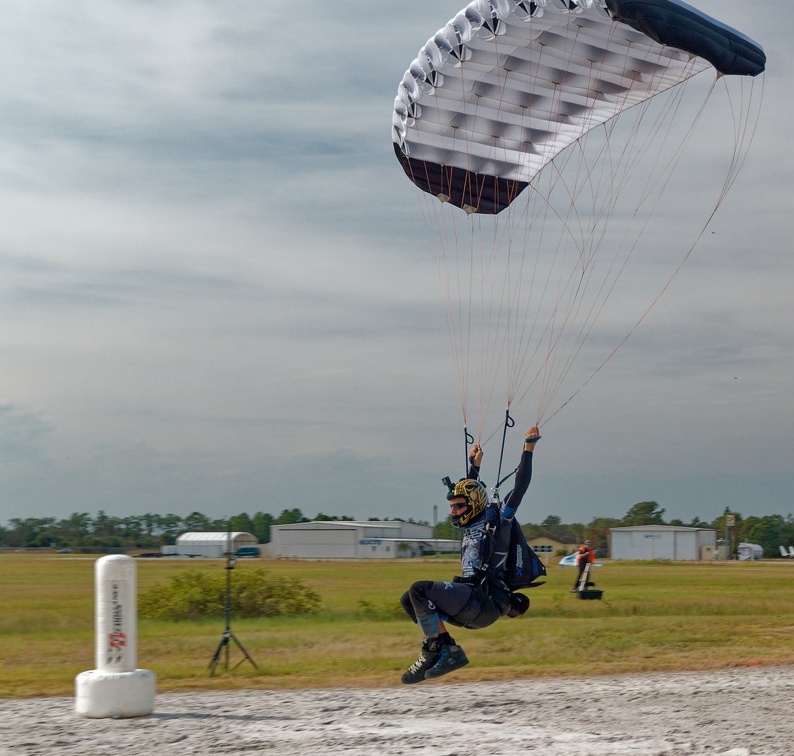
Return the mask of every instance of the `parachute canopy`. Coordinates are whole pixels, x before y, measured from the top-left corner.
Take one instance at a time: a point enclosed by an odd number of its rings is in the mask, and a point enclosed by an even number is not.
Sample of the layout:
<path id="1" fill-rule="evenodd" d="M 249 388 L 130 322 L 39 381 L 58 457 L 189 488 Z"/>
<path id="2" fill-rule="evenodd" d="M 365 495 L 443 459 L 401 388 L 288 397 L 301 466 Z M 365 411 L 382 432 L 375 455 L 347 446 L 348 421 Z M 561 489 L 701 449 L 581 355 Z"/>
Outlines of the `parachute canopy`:
<path id="1" fill-rule="evenodd" d="M 408 177 L 421 189 L 469 212 L 497 214 L 509 205 L 547 163 L 588 131 L 636 105 L 680 83 L 712 65 L 719 74 L 757 76 L 766 67 L 763 49 L 749 38 L 678 0 L 474 0 L 424 45 L 402 79 L 394 105 L 393 136 L 395 153 Z"/>

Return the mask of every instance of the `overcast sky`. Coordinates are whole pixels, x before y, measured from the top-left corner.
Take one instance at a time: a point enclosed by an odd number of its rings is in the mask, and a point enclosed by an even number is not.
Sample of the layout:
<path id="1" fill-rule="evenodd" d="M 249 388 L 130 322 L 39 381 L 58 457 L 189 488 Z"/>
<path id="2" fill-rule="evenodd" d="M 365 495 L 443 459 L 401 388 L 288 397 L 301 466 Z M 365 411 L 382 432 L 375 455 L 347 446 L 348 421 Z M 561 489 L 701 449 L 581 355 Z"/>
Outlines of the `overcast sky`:
<path id="1" fill-rule="evenodd" d="M 1 2 L 0 57 L 5 74 L 0 84 L 0 521 L 104 510 L 113 515 L 202 512 L 212 517 L 298 507 L 306 514 L 432 519 L 446 515 L 442 475 L 461 476 L 461 416 L 439 283 L 416 193 L 394 158 L 389 128 L 396 86 L 421 45 L 465 4 L 464 0 L 403 0 L 399 3 L 248 0 Z M 794 14 L 782 0 L 700 0 L 694 4 L 763 44 L 768 56 L 761 119 L 747 163 L 703 241 L 641 327 L 595 379 L 542 430 L 532 487 L 519 519 L 538 523 L 551 513 L 570 523 L 623 514 L 637 501 L 656 500 L 669 517 L 713 519 L 727 507 L 746 516 L 794 512 L 794 323 L 792 85 Z M 530 403 L 519 408 L 508 454 L 516 462 L 523 430 L 535 421 Z M 498 442 L 486 447 L 485 477 L 493 479 Z"/>

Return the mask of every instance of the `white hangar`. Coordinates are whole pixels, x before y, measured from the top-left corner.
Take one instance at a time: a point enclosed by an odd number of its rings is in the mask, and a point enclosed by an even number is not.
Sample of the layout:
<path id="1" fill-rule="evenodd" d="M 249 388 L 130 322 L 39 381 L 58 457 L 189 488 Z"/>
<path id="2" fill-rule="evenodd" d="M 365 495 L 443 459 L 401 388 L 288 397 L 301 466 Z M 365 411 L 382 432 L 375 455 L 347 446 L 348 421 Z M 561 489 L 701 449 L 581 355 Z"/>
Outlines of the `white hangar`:
<path id="1" fill-rule="evenodd" d="M 717 531 L 712 529 L 658 525 L 645 525 L 628 527 L 610 528 L 610 558 L 617 560 L 653 560 L 657 559 L 677 561 L 690 560 L 712 560 L 717 547 Z"/>
<path id="2" fill-rule="evenodd" d="M 255 536 L 246 532 L 196 532 L 183 533 L 177 537 L 175 545 L 163 546 L 161 550 L 163 556 L 184 556 L 199 557 L 222 558 L 230 551 L 234 553 L 243 547 L 258 547 L 258 542 Z"/>
<path id="3" fill-rule="evenodd" d="M 332 520 L 271 526 L 271 540 L 268 549 L 269 556 L 277 558 L 322 559 L 378 559 L 402 557 L 415 557 L 440 551 L 451 552 L 460 551 L 460 542 L 433 538 L 432 526 L 398 521 L 340 521 Z"/>

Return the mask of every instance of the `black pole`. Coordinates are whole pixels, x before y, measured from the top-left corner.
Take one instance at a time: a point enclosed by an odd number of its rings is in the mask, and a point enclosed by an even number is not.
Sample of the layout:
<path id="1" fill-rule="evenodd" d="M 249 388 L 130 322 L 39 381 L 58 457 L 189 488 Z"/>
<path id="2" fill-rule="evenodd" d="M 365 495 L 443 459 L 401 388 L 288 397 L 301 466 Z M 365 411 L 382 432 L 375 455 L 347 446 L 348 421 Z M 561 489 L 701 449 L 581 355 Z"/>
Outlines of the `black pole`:
<path id="1" fill-rule="evenodd" d="M 257 665 L 238 639 L 231 629 L 231 575 L 236 563 L 232 548 L 230 525 L 227 534 L 226 592 L 225 597 L 225 629 L 218 646 L 210 662 L 210 677 L 213 676 L 223 654 L 223 668 L 228 671 L 230 660 L 230 640 L 233 640 L 244 656 L 232 669 L 235 669 L 247 659 L 258 670 Z"/>

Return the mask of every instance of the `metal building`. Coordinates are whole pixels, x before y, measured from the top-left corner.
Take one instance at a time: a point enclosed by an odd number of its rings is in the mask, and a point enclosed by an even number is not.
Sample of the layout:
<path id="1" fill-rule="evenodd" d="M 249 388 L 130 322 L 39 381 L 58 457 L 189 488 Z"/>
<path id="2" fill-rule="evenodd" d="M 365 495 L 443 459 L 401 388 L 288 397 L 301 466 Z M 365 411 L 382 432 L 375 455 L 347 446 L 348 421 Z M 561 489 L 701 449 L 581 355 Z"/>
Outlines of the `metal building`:
<path id="1" fill-rule="evenodd" d="M 177 536 L 175 545 L 171 545 L 162 547 L 162 556 L 187 556 L 220 558 L 225 556 L 229 550 L 233 553 L 242 547 L 257 547 L 258 541 L 254 535 L 246 532 L 188 532 Z"/>
<path id="2" fill-rule="evenodd" d="M 313 521 L 311 522 L 272 526 L 268 555 L 277 558 L 318 559 L 377 559 L 420 556 L 441 551 L 455 552 L 460 550 L 460 542 L 433 539 L 433 527 L 399 521 Z"/>
<path id="3" fill-rule="evenodd" d="M 717 530 L 700 528 L 656 525 L 641 526 L 610 528 L 610 557 L 616 560 L 651 560 L 655 559 L 679 561 L 686 560 L 713 560 L 717 545 Z"/>

